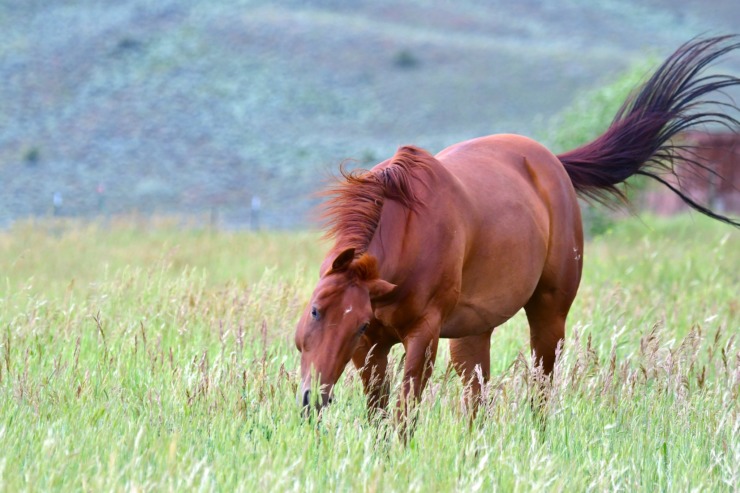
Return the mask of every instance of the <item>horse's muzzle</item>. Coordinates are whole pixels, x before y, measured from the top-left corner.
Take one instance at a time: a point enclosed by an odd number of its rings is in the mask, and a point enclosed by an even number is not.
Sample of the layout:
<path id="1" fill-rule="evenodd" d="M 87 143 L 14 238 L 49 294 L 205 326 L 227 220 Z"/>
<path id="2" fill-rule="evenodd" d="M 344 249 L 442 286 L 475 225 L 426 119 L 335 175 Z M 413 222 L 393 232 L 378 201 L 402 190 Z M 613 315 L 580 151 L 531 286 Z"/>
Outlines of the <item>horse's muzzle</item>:
<path id="1" fill-rule="evenodd" d="M 319 415 L 322 409 L 333 402 L 333 397 L 328 393 L 321 393 L 321 398 L 312 400 L 311 397 L 311 389 L 304 389 L 299 396 L 299 404 L 300 402 L 303 417 L 306 418 L 310 416 L 312 408 L 315 409 L 316 413 Z"/>

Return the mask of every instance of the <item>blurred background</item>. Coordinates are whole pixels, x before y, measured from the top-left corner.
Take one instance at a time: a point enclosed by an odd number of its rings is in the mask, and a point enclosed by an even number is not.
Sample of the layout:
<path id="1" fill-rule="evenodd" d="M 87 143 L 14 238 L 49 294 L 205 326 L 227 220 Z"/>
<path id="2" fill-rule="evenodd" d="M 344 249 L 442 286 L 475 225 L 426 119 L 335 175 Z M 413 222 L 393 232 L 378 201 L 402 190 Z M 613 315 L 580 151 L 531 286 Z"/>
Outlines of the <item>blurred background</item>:
<path id="1" fill-rule="evenodd" d="M 436 152 L 456 142 L 489 133 L 516 132 L 541 140 L 557 152 L 567 149 L 602 131 L 630 88 L 680 44 L 699 34 L 721 34 L 740 30 L 740 3 L 735 0 L 639 0 L 399 1 L 81 0 L 0 0 L 0 228 L 31 216 L 96 217 L 122 214 L 176 215 L 224 228 L 295 228 L 312 226 L 310 210 L 317 200 L 312 196 L 347 159 L 355 166 L 369 167 L 392 155 L 398 145 L 415 144 Z M 723 72 L 740 74 L 740 57 L 734 55 L 719 67 Z"/>

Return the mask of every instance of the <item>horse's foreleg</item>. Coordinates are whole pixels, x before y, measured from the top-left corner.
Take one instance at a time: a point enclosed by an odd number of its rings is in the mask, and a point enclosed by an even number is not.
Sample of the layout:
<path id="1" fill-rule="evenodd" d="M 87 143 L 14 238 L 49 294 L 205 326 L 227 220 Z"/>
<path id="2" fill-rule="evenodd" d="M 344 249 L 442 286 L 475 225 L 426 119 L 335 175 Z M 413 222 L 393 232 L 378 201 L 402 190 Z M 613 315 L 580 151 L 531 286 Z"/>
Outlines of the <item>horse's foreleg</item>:
<path id="1" fill-rule="evenodd" d="M 399 412 L 402 416 L 407 414 L 411 406 L 420 399 L 421 394 L 432 372 L 436 356 L 439 338 L 440 322 L 439 317 L 428 315 L 418 322 L 415 327 L 408 331 L 403 343 L 406 354 L 401 398 L 399 400 Z"/>
<path id="2" fill-rule="evenodd" d="M 368 415 L 371 419 L 376 416 L 377 412 L 386 408 L 388 403 L 390 390 L 387 376 L 388 354 L 392 345 L 386 343 L 382 344 L 378 343 L 366 338 L 361 344 L 354 354 L 352 360 L 360 374 L 367 399 Z"/>
<path id="3" fill-rule="evenodd" d="M 490 374 L 490 339 L 492 330 L 485 333 L 451 340 L 450 347 L 451 359 L 455 370 L 462 379 L 466 389 L 466 400 L 468 407 L 472 412 L 471 417 L 475 417 L 480 401 L 482 386 L 488 381 Z"/>

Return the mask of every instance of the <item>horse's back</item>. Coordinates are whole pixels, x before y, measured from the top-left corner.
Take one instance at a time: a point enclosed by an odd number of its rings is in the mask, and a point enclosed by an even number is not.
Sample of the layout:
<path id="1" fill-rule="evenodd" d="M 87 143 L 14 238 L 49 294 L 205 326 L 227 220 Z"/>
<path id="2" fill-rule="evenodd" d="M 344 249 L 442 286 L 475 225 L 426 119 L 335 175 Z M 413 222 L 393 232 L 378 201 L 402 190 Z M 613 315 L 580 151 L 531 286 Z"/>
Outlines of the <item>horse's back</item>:
<path id="1" fill-rule="evenodd" d="M 464 266 L 459 300 L 443 330 L 443 336 L 454 337 L 465 335 L 472 330 L 486 330 L 503 323 L 527 303 L 535 291 L 545 284 L 575 292 L 580 276 L 580 254 L 582 247 L 580 212 L 572 185 L 560 161 L 541 144 L 522 136 L 505 134 L 479 138 L 457 144 L 440 152 L 436 157 L 459 183 L 462 207 L 459 213 L 462 222 L 467 224 Z"/>
<path id="2" fill-rule="evenodd" d="M 527 137 L 513 134 L 497 134 L 465 141 L 449 147 L 437 154 L 436 158 L 461 181 L 468 187 L 487 179 L 499 179 L 506 176 L 519 176 L 524 179 L 522 185 L 541 187 L 540 192 L 545 195 L 561 194 L 564 201 L 575 197 L 575 192 L 564 168 L 556 156 L 540 143 Z"/>
<path id="3" fill-rule="evenodd" d="M 556 156 L 541 144 L 529 138 L 511 134 L 501 134 L 484 137 L 459 143 L 440 152 L 436 157 L 457 180 L 480 216 L 481 226 L 494 227 L 510 214 L 516 223 L 527 222 L 534 224 L 546 235 L 550 233 L 552 215 L 562 215 L 568 226 L 574 219 L 580 219 L 575 191 L 565 169 Z"/>

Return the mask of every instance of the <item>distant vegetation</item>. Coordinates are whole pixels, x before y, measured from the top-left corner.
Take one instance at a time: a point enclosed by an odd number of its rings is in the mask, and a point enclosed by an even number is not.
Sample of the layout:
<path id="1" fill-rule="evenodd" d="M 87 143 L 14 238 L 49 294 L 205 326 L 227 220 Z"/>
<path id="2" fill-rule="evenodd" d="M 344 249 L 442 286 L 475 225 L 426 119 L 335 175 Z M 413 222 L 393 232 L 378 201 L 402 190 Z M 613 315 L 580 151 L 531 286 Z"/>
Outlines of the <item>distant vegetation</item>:
<path id="1" fill-rule="evenodd" d="M 586 91 L 609 84 L 611 78 L 648 54 L 661 57 L 697 33 L 732 31 L 739 3 L 717 0 L 710 9 L 685 0 L 670 3 L 637 1 L 486 2 L 463 0 L 453 3 L 422 1 L 401 4 L 391 0 L 352 3 L 308 1 L 122 0 L 113 6 L 93 0 L 69 2 L 13 2 L 1 5 L 0 88 L 0 228 L 19 218 L 49 214 L 55 194 L 64 200 L 57 212 L 66 217 L 133 212 L 216 216 L 225 227 L 249 224 L 249 205 L 256 194 L 261 198 L 263 224 L 276 228 L 305 226 L 312 192 L 323 186 L 325 176 L 348 158 L 366 167 L 391 155 L 399 145 L 416 144 L 435 152 L 458 141 L 490 133 L 511 132 L 542 138 L 543 124 Z"/>
<path id="2" fill-rule="evenodd" d="M 409 69 L 414 68 L 418 66 L 420 62 L 416 56 L 409 50 L 403 49 L 396 53 L 394 57 L 394 63 L 397 67 L 405 69 Z"/>
<path id="3" fill-rule="evenodd" d="M 546 139 L 554 153 L 558 153 L 576 148 L 593 140 L 607 129 L 621 107 L 632 93 L 636 91 L 647 79 L 658 64 L 659 60 L 648 61 L 646 60 L 635 65 L 621 74 L 616 76 L 611 83 L 591 90 L 575 99 L 573 103 L 552 118 Z M 613 202 L 614 210 L 610 210 L 603 205 L 584 202 L 581 205 L 585 231 L 589 237 L 605 233 L 614 223 L 617 212 L 624 213 L 624 204 Z M 621 187 L 629 198 L 638 199 L 639 191 L 645 189 L 649 184 L 649 180 L 640 176 L 633 176 Z"/>
<path id="4" fill-rule="evenodd" d="M 591 89 L 576 97 L 571 103 L 551 119 L 549 132 L 546 138 L 553 152 L 558 153 L 576 148 L 591 141 L 605 131 L 609 127 L 617 112 L 632 92 L 638 89 L 647 79 L 660 61 L 654 59 L 651 61 L 643 61 L 614 76 L 611 82 L 606 82 L 601 86 Z"/>

